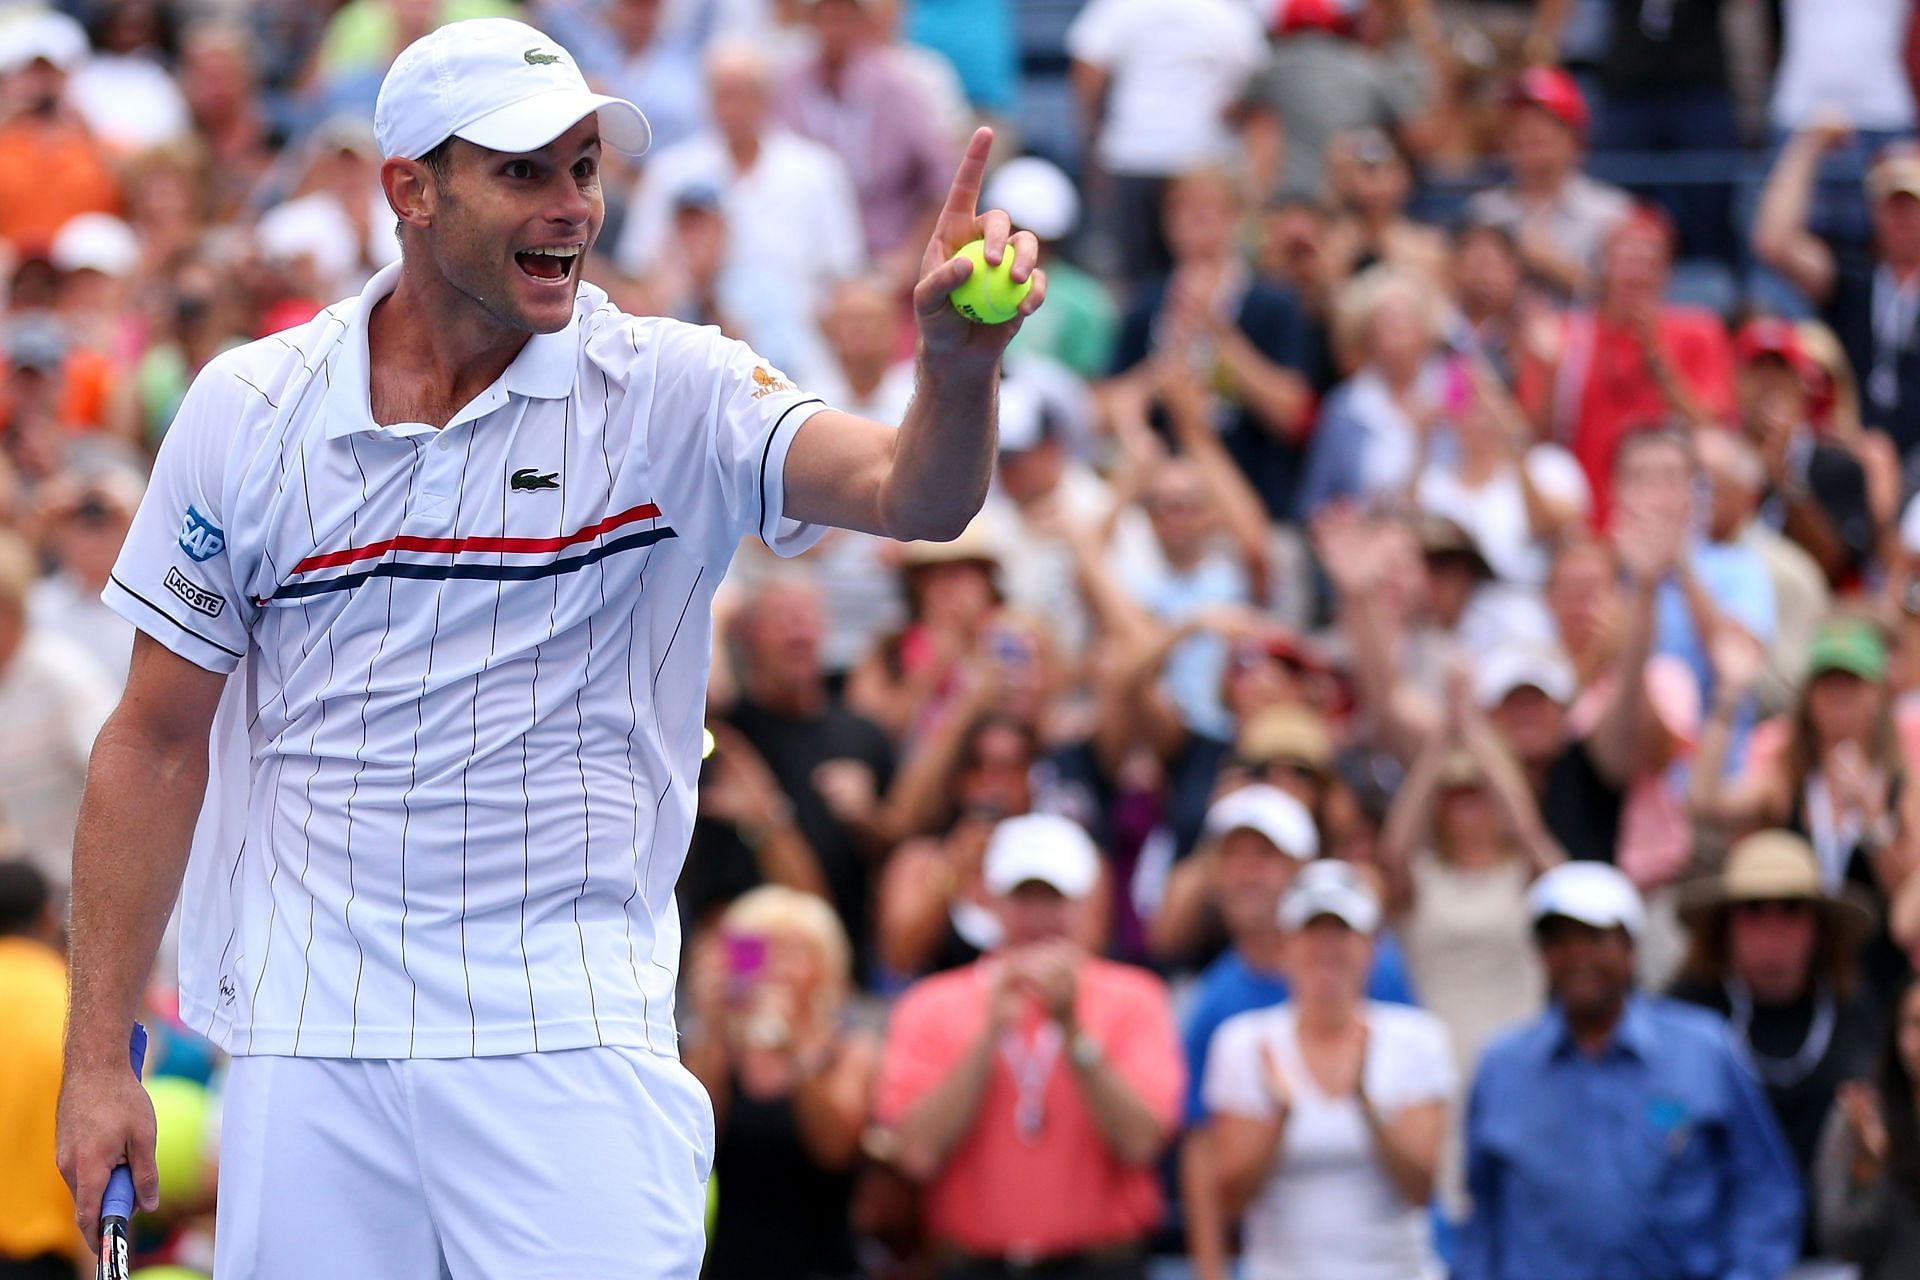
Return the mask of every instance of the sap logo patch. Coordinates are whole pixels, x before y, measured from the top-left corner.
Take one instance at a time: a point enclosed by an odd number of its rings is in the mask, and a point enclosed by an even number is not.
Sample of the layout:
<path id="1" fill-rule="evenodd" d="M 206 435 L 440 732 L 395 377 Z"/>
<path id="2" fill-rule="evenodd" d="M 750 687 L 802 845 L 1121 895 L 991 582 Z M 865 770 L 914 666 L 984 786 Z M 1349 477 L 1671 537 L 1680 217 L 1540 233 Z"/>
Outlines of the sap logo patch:
<path id="1" fill-rule="evenodd" d="M 179 546 L 195 562 L 204 562 L 221 553 L 226 546 L 224 531 L 190 505 L 184 514 Z"/>
<path id="2" fill-rule="evenodd" d="M 165 586 L 190 608 L 211 618 L 220 616 L 226 602 L 221 595 L 202 587 L 188 579 L 176 568 L 170 568 L 165 579 Z"/>

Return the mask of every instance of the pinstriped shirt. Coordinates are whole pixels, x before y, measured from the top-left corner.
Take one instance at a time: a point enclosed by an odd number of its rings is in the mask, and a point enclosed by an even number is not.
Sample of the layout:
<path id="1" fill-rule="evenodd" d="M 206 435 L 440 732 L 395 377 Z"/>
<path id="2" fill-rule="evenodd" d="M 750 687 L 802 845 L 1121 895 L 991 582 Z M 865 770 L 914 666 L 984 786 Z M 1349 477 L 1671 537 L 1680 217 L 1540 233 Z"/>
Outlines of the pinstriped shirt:
<path id="1" fill-rule="evenodd" d="M 621 314 L 585 284 L 568 328 L 532 338 L 498 380 L 445 424 L 375 425 L 369 406 L 367 315 L 399 278 L 395 266 L 303 327 L 222 354 L 195 381 L 170 432 L 104 599 L 136 626 L 181 656 L 228 677 L 211 744 L 212 771 L 182 895 L 182 1015 L 230 1053 L 364 1057 L 462 1057 L 613 1044 L 674 1052 L 672 997 L 680 939 L 672 895 L 691 832 L 709 658 L 712 596 L 740 539 L 757 534 L 781 554 L 798 554 L 822 533 L 782 515 L 784 457 L 799 426 L 822 407 L 747 348 L 708 329 Z"/>

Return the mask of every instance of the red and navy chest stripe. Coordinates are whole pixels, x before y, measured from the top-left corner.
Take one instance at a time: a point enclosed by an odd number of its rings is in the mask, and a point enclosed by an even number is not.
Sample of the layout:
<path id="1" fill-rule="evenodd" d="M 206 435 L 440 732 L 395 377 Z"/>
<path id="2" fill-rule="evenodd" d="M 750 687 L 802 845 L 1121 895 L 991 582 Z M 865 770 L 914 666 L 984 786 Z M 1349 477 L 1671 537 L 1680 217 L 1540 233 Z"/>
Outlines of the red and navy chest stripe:
<path id="1" fill-rule="evenodd" d="M 650 502 L 611 515 L 569 534 L 540 538 L 489 536 L 438 538 L 399 535 L 366 545 L 307 556 L 269 597 L 255 597 L 255 605 L 352 589 L 369 580 L 382 577 L 427 580 L 527 581 L 575 572 L 624 551 L 647 547 L 676 536 L 674 529 L 659 522 L 660 510 Z M 463 559 L 468 555 L 514 556 L 514 562 Z"/>

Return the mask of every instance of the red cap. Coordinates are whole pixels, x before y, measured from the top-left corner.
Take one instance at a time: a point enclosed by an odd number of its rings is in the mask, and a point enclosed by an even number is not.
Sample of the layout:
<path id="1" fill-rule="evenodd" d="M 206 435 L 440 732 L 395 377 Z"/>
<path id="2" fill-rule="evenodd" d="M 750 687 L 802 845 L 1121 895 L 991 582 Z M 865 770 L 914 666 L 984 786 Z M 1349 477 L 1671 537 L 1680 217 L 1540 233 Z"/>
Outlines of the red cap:
<path id="1" fill-rule="evenodd" d="M 1585 136 L 1590 120 L 1588 107 L 1576 83 L 1568 73 L 1556 67 L 1533 67 L 1521 73 L 1510 87 L 1507 97 L 1507 105 L 1532 105 L 1544 109 L 1576 133 Z"/>
<path id="2" fill-rule="evenodd" d="M 1285 35 L 1308 31 L 1318 31 L 1349 38 L 1357 34 L 1359 13 L 1363 6 L 1358 0 L 1277 0 L 1272 13 L 1271 25 L 1275 34 Z"/>
<path id="3" fill-rule="evenodd" d="M 1734 346 L 1736 358 L 1743 368 L 1768 355 L 1779 359 L 1797 374 L 1806 390 L 1819 402 L 1831 393 L 1830 379 L 1826 370 L 1807 349 L 1793 323 L 1777 317 L 1760 317 L 1745 323 L 1736 336 Z"/>

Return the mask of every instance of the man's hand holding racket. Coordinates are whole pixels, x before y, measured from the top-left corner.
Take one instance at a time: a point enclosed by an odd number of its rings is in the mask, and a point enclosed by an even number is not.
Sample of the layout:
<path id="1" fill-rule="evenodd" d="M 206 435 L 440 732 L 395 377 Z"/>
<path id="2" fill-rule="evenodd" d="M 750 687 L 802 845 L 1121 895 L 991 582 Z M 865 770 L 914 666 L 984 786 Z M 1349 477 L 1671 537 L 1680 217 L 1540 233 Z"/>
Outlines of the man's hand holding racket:
<path id="1" fill-rule="evenodd" d="M 107 1268 L 112 1250 L 102 1252 L 101 1232 L 103 1203 L 112 1182 L 118 1184 L 110 1211 L 117 1211 L 122 1231 L 134 1208 L 151 1211 L 158 1207 L 158 1174 L 155 1162 L 156 1123 L 151 1101 L 140 1081 L 137 1064 L 144 1055 L 144 1030 L 136 1026 L 133 1071 L 124 1053 L 109 1061 L 67 1063 L 58 1110 L 56 1149 L 59 1167 L 74 1195 L 77 1222 L 89 1248 L 102 1258 L 101 1278 L 124 1280 Z"/>

